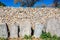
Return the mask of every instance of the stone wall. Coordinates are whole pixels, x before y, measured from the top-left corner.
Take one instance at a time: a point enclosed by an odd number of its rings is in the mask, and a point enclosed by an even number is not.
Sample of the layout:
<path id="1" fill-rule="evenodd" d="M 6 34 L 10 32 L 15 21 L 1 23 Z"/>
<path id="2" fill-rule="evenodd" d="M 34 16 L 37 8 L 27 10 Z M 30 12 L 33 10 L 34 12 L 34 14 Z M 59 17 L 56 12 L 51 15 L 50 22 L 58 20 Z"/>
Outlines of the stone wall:
<path id="1" fill-rule="evenodd" d="M 42 30 L 46 31 L 46 32 L 50 32 L 53 35 L 53 34 L 57 34 L 58 36 L 60 36 L 60 32 L 59 31 L 60 30 L 60 9 L 59 8 L 22 8 L 21 6 L 20 8 L 2 7 L 0 8 L 0 26 L 2 23 L 6 23 L 7 24 L 11 34 L 10 34 L 10 38 L 16 37 L 15 36 L 18 37 L 18 33 L 20 36 L 24 36 L 26 34 L 26 35 L 31 35 L 31 26 L 33 28 L 33 30 L 35 30 L 34 35 L 35 37 L 39 37 L 39 36 L 37 36 L 36 31 L 37 30 L 37 33 L 39 33 L 39 35 L 41 34 Z M 17 32 L 18 31 L 18 27 L 20 28 L 20 32 Z M 40 34 L 38 30 L 40 30 Z M 22 33 L 25 33 L 25 34 L 22 34 Z M 40 28 L 40 29 L 37 28 Z M 4 29 L 2 28 L 2 29 Z M 10 28 L 12 28 L 10 29 Z M 12 33 L 11 33 L 12 32 Z M 21 35 L 20 34 L 21 34 Z"/>

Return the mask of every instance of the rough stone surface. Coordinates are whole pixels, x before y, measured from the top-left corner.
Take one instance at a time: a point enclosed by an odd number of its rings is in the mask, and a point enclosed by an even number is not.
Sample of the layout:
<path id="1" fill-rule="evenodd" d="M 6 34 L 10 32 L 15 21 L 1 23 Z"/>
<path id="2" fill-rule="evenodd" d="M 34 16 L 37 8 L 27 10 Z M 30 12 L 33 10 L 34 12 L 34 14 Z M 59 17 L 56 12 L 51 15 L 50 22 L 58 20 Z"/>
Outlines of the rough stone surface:
<path id="1" fill-rule="evenodd" d="M 11 38 L 18 38 L 18 26 L 16 24 L 12 24 L 10 25 L 9 25 L 10 37 Z"/>
<path id="2" fill-rule="evenodd" d="M 29 35 L 27 36 L 31 35 L 31 24 L 29 20 L 23 20 L 23 21 L 20 25 L 20 34 L 19 32 L 20 37 L 24 37 L 25 35 Z"/>
<path id="3" fill-rule="evenodd" d="M 28 8 L 22 8 L 22 7 L 19 7 L 19 8 L 13 8 L 13 7 L 2 7 L 0 8 L 0 23 L 6 23 L 9 24 L 8 27 L 11 27 L 10 25 L 14 24 L 14 23 L 18 23 L 21 28 L 20 30 L 25 30 L 25 28 L 28 28 L 27 30 L 29 31 L 32 26 L 33 29 L 35 29 L 35 23 L 36 21 L 46 26 L 46 27 L 49 28 L 48 25 L 45 24 L 49 24 L 50 26 L 52 26 L 52 23 L 46 22 L 49 21 L 51 17 L 53 21 L 53 16 L 54 18 L 58 18 L 56 20 L 59 20 L 59 21 L 57 22 L 58 24 L 54 23 L 54 21 L 53 22 L 54 24 L 53 25 L 55 25 L 55 24 L 58 25 L 58 26 L 55 26 L 54 29 L 52 31 L 55 30 L 56 33 L 55 34 L 60 35 L 59 33 L 60 27 L 59 27 L 59 24 L 60 24 L 59 22 L 60 22 L 60 8 L 48 8 L 47 6 L 46 8 L 30 8 L 29 6 Z M 29 22 L 32 23 L 30 24 L 28 22 L 25 25 L 25 21 L 23 21 L 23 19 L 29 19 L 30 21 Z M 53 27 L 50 27 L 49 31 Z M 25 33 L 20 31 L 21 33 Z M 51 32 L 53 35 L 54 33 Z M 12 29 L 12 30 L 15 30 L 15 29 Z M 14 26 L 12 28 L 14 28 Z M 29 32 L 28 32 L 29 35 Z M 26 20 L 26 21 L 28 21 Z M 28 23 L 28 25 L 27 24 Z M 31 27 L 29 28 L 29 27 Z M 22 28 L 24 28 L 22 29 Z M 26 31 L 27 32 L 27 31 Z M 27 33 L 26 33 L 27 34 Z M 25 35 L 25 34 L 24 35 Z"/>
<path id="4" fill-rule="evenodd" d="M 3 24 L 0 24 L 0 37 L 5 38 L 9 37 L 8 36 L 7 28 L 5 23 L 1 23 Z"/>
<path id="5" fill-rule="evenodd" d="M 50 18 L 47 22 L 47 27 L 46 32 L 50 32 L 52 36 L 55 35 L 60 36 L 60 31 L 59 33 L 60 29 L 60 21 L 59 23 L 60 20 L 57 18 Z"/>
<path id="6" fill-rule="evenodd" d="M 35 38 L 39 38 L 41 36 L 44 25 L 38 22 L 35 23 L 34 35 Z"/>

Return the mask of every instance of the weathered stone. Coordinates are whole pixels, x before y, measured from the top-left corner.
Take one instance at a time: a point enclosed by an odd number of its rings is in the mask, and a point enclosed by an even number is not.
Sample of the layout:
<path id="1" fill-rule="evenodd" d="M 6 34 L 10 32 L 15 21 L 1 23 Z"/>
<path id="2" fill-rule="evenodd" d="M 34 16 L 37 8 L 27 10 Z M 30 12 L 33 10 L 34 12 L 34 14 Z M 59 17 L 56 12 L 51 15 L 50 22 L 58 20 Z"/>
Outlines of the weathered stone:
<path id="1" fill-rule="evenodd" d="M 7 28 L 5 23 L 1 23 L 3 24 L 0 24 L 0 37 L 7 38 L 8 36 Z"/>
<path id="2" fill-rule="evenodd" d="M 13 24 L 9 25 L 10 37 L 11 38 L 17 38 L 18 36 L 18 26 L 16 24 Z"/>
<path id="3" fill-rule="evenodd" d="M 59 18 L 49 18 L 51 19 L 47 20 L 47 27 L 46 25 L 47 29 L 46 27 L 46 32 L 50 32 L 52 36 L 55 35 L 60 36 L 60 23 L 58 19 Z"/>
<path id="4" fill-rule="evenodd" d="M 42 33 L 42 32 L 44 25 L 38 22 L 35 23 L 34 35 L 35 38 L 39 38 Z"/>
<path id="5" fill-rule="evenodd" d="M 20 25 L 20 34 L 19 32 L 20 37 L 24 37 L 26 34 L 27 36 L 31 35 L 31 26 L 30 21 L 26 20 L 24 20 Z"/>
<path id="6" fill-rule="evenodd" d="M 1 11 L 0 11 L 0 23 L 4 22 L 3 23 L 11 24 L 10 26 L 12 28 L 12 30 L 15 30 L 15 29 L 13 29 L 14 27 L 12 27 L 14 24 L 11 23 L 15 23 L 15 22 L 17 23 L 20 24 L 20 23 L 22 19 L 30 19 L 32 26 L 33 29 L 35 28 L 35 25 L 34 25 L 36 21 L 39 21 L 40 23 L 43 23 L 45 25 L 46 24 L 46 21 L 48 18 L 55 17 L 59 18 L 60 21 L 60 9 L 59 8 L 48 8 L 47 6 L 46 8 L 30 8 L 29 6 L 28 8 L 22 8 L 22 7 L 19 7 L 19 8 L 14 8 L 14 7 L 2 7 L 0 8 Z M 23 30 L 24 29 L 25 30 L 25 27 L 28 28 L 27 30 L 29 31 L 30 29 L 29 29 L 29 25 L 26 23 L 26 25 L 25 25 L 24 20 L 23 23 L 21 25 L 24 25 L 24 27 L 23 26 L 20 26 L 21 28 L 20 30 Z M 57 33 L 59 32 L 60 28 L 57 28 L 58 30 L 57 30 Z M 25 34 L 24 32 L 25 32 L 25 31 L 20 33 L 24 33 Z M 28 27 L 26 25 L 28 25 Z M 11 31 L 11 29 L 9 29 Z M 51 31 L 51 28 L 50 28 Z M 27 20 L 26 21 L 27 21 Z M 49 21 L 49 20 L 48 20 Z M 52 24 L 51 24 L 52 25 Z M 55 27 L 56 28 L 56 27 Z M 13 32 L 13 31 L 12 31 Z M 27 31 L 26 31 L 27 32 Z M 27 33 L 26 34 L 27 34 Z M 60 34 L 60 33 L 59 33 Z M 11 34 L 10 34 L 11 35 Z M 23 34 L 22 35 L 23 35 Z"/>

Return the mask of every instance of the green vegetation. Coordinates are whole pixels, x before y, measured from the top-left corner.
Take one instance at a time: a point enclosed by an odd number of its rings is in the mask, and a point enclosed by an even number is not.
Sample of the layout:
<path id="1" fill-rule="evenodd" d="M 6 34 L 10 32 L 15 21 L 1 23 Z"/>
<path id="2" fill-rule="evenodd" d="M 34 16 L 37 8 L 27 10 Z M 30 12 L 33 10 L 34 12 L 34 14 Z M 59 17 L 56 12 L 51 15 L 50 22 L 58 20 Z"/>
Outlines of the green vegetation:
<path id="1" fill-rule="evenodd" d="M 48 32 L 49 33 L 44 32 L 42 33 L 40 38 L 42 38 L 44 40 L 60 40 L 60 37 L 57 37 L 57 35 L 51 36 L 52 35 Z"/>
<path id="2" fill-rule="evenodd" d="M 46 40 L 60 40 L 60 37 L 57 37 L 57 35 L 51 36 L 51 35 L 48 31 L 48 33 L 42 31 L 42 33 L 39 39 Z M 26 34 L 23 39 L 28 40 L 32 40 L 32 36 L 27 36 Z"/>
<path id="3" fill-rule="evenodd" d="M 6 40 L 8 39 L 2 38 L 0 36 L 0 40 Z"/>
<path id="4" fill-rule="evenodd" d="M 40 37 L 42 40 L 60 40 L 60 37 L 57 37 L 57 35 L 51 36 L 51 35 L 48 31 L 48 33 L 42 31 L 42 33 Z M 25 35 L 23 39 L 28 40 L 32 40 L 32 36 L 29 36 Z"/>
<path id="5" fill-rule="evenodd" d="M 52 35 L 48 32 L 49 33 L 43 32 L 42 33 L 40 37 L 42 40 L 60 40 L 60 37 L 57 37 L 57 35 L 51 36 Z M 29 36 L 25 35 L 23 39 L 28 40 L 32 40 L 32 36 Z M 0 38 L 0 40 L 6 40 L 8 39 L 2 38 Z"/>
<path id="6" fill-rule="evenodd" d="M 57 8 L 60 8 L 60 6 L 57 6 Z"/>
<path id="7" fill-rule="evenodd" d="M 33 37 L 25 35 L 24 38 L 24 39 L 29 40 L 33 39 L 31 38 Z"/>
<path id="8" fill-rule="evenodd" d="M 6 6 L 6 5 L 0 2 L 0 6 Z"/>

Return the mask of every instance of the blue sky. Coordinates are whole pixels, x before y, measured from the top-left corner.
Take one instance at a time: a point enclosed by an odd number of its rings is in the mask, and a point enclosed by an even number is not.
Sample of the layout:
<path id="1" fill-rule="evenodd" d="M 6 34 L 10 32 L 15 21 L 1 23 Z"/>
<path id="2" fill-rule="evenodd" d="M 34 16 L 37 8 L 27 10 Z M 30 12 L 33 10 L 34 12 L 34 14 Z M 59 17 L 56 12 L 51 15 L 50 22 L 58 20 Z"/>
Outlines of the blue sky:
<path id="1" fill-rule="evenodd" d="M 19 7 L 20 5 L 19 1 L 17 4 L 14 4 L 14 0 L 0 0 L 0 1 L 6 5 L 6 6 L 10 6 Z"/>
<path id="2" fill-rule="evenodd" d="M 11 6 L 16 7 L 20 7 L 20 2 L 19 2 L 16 4 L 14 4 L 14 0 L 0 0 L 0 2 L 4 3 L 6 6 Z M 42 1 L 37 1 L 34 5 L 33 7 L 39 6 L 43 4 L 47 5 L 52 4 L 54 0 L 44 0 Z"/>

